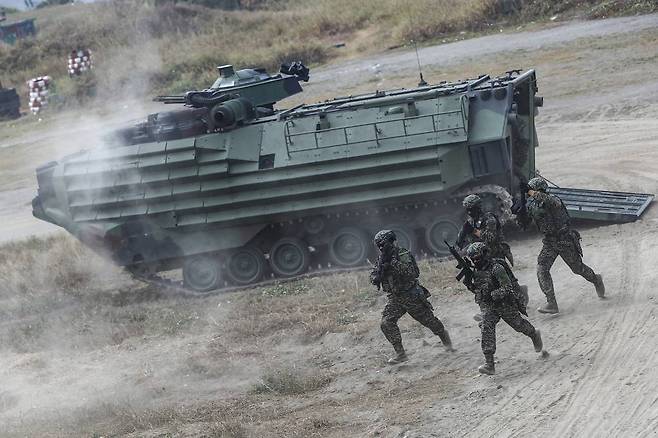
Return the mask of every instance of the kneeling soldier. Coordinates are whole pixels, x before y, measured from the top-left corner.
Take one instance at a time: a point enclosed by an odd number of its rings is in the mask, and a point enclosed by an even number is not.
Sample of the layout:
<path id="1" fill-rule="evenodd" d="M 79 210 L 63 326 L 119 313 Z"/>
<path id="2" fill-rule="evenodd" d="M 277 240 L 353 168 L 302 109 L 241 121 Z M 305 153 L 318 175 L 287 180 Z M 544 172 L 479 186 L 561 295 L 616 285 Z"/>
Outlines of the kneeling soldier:
<path id="1" fill-rule="evenodd" d="M 542 339 L 540 333 L 529 321 L 522 317 L 521 313 L 525 314 L 525 302 L 512 285 L 510 268 L 505 262 L 490 258 L 488 246 L 481 242 L 471 243 L 467 249 L 467 256 L 473 264 L 474 271 L 470 283 L 466 285 L 475 295 L 475 301 L 480 307 L 482 318 L 480 323 L 481 333 L 481 345 L 485 360 L 485 364 L 479 367 L 479 371 L 484 374 L 495 374 L 494 357 L 496 349 L 496 326 L 501 318 L 515 330 L 530 337 L 537 352 L 541 352 L 543 347 Z"/>
<path id="2" fill-rule="evenodd" d="M 397 322 L 406 313 L 429 329 L 440 338 L 447 351 L 454 351 L 449 335 L 441 322 L 433 313 L 433 308 L 427 299 L 430 295 L 426 288 L 418 284 L 419 269 L 413 256 L 407 249 L 398 247 L 395 233 L 391 230 L 381 230 L 376 234 L 374 241 L 380 252 L 377 262 L 371 273 L 371 281 L 378 289 L 382 288 L 387 294 L 388 301 L 382 313 L 381 329 L 387 339 L 394 347 L 397 356 L 389 359 L 388 363 L 395 364 L 406 361 L 407 357 L 403 347 L 401 335 Z"/>

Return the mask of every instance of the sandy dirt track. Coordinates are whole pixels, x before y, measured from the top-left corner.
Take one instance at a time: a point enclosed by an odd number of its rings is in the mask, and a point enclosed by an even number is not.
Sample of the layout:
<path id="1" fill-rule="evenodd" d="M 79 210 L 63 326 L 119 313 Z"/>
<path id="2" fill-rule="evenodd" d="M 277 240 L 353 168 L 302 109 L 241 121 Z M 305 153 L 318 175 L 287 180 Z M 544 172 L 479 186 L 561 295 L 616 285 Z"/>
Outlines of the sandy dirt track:
<path id="1" fill-rule="evenodd" d="M 106 288 L 89 296 L 70 297 L 32 317 L 48 328 L 41 342 L 21 348 L 9 345 L 8 336 L 35 322 L 9 317 L 0 324 L 0 436 L 63 436 L 99 434 L 142 436 L 205 436 L 442 437 L 650 437 L 658 435 L 658 341 L 655 336 L 658 331 L 658 210 L 654 206 L 632 225 L 584 224 L 580 225 L 586 262 L 605 277 L 608 299 L 599 300 L 590 284 L 571 274 L 560 260 L 552 269 L 561 315 L 539 315 L 534 309 L 543 302 L 533 270 L 541 242 L 535 233 L 515 237 L 512 241 L 519 279 L 530 286 L 530 319 L 542 332 L 549 359 L 538 359 L 530 341 L 500 322 L 498 328 L 497 375 L 481 377 L 475 368 L 482 362 L 477 324 L 471 318 L 476 309 L 471 295 L 453 281 L 452 263 L 423 263 L 423 277 L 439 315 L 449 329 L 458 352 L 446 354 L 432 335 L 404 317 L 401 326 L 411 361 L 393 368 L 383 364 L 391 349 L 379 330 L 380 297 L 357 309 L 353 322 L 308 341 L 296 326 L 257 338 L 235 338 L 231 319 L 264 294 L 262 290 L 189 300 L 154 293 L 118 300 L 138 285 L 111 268 L 99 280 Z M 658 14 L 591 22 L 572 22 L 536 32 L 501 35 L 422 49 L 427 80 L 453 78 L 485 72 L 499 73 L 514 66 L 536 67 L 545 104 L 539 115 L 537 165 L 544 175 L 564 186 L 658 193 Z M 314 96 L 324 96 L 342 80 L 355 90 L 391 85 L 403 74 L 407 85 L 415 82 L 415 54 L 398 52 L 318 69 L 308 90 Z M 34 152 L 29 139 L 19 137 L 0 151 L 3 165 L 9 157 L 22 164 L 12 170 L 16 184 L 3 181 L 9 190 L 0 193 L 0 200 L 14 203 L 12 208 L 3 207 L 0 218 L 20 230 L 32 230 L 26 217 L 31 167 L 15 159 Z M 298 396 L 250 395 L 251 389 L 271 366 L 320 371 L 333 377 L 327 386 Z M 333 287 L 363 289 L 364 274 L 350 274 L 312 282 L 311 293 L 298 299 L 313 301 L 318 314 L 326 310 Z M 244 436 L 226 429 L 209 435 L 207 412 L 231 412 L 245 424 Z M 147 307 L 165 322 L 171 318 L 176 329 L 143 327 L 116 340 L 117 327 L 134 327 Z M 173 408 L 190 407 L 196 415 L 145 421 L 138 420 L 141 411 Z M 0 306 L 11 307 L 22 298 L 1 296 Z M 131 325 L 116 325 L 119 317 L 132 318 Z M 380 63 L 380 71 L 372 72 L 373 63 Z M 116 413 L 127 406 L 131 415 Z"/>

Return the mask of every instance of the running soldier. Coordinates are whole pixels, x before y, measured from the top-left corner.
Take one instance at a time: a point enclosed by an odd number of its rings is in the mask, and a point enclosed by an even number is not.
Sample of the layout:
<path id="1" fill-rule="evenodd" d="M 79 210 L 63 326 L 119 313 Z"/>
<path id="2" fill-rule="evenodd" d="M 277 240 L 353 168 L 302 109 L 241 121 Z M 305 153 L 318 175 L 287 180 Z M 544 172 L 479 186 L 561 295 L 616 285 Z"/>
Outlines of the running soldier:
<path id="1" fill-rule="evenodd" d="M 540 287 L 547 299 L 547 305 L 538 308 L 538 312 L 554 314 L 559 312 L 550 271 L 558 255 L 560 256 L 574 273 L 581 276 L 594 285 L 597 295 L 604 299 L 605 289 L 601 274 L 595 274 L 593 270 L 582 261 L 582 248 L 580 243 L 581 237 L 578 231 L 572 229 L 568 212 L 562 201 L 556 196 L 547 193 L 548 185 L 544 179 L 536 177 L 530 180 L 524 189 L 529 197 L 526 204 L 526 211 L 521 210 L 517 215 L 520 225 L 525 229 L 533 220 L 543 236 L 543 246 L 538 256 L 537 263 L 537 276 Z"/>
<path id="2" fill-rule="evenodd" d="M 512 267 L 514 263 L 510 247 L 505 241 L 501 223 L 498 217 L 493 212 L 483 212 L 481 197 L 475 194 L 470 194 L 464 198 L 462 205 L 465 207 L 467 214 L 467 219 L 464 223 L 458 235 L 456 244 L 462 250 L 471 243 L 483 241 L 490 248 L 492 258 L 507 259 Z"/>
<path id="3" fill-rule="evenodd" d="M 407 360 L 406 352 L 403 347 L 401 335 L 397 322 L 406 313 L 429 329 L 440 338 L 447 351 L 454 351 L 449 334 L 439 319 L 434 315 L 432 306 L 427 299 L 430 295 L 428 290 L 418 283 L 419 270 L 414 257 L 407 249 L 398 246 L 395 233 L 391 230 L 381 230 L 376 234 L 374 241 L 380 252 L 377 262 L 370 275 L 372 284 L 387 293 L 388 301 L 382 313 L 381 329 L 387 340 L 393 345 L 396 356 L 388 360 L 388 364 L 397 364 Z"/>
<path id="4" fill-rule="evenodd" d="M 456 246 L 462 250 L 470 244 L 477 242 L 483 242 L 488 246 L 490 257 L 494 258 L 506 263 L 505 260 L 509 261 L 510 266 L 514 265 L 513 258 L 509 244 L 506 243 L 501 224 L 497 216 L 491 212 L 483 212 L 481 197 L 475 194 L 470 194 L 464 198 L 463 203 L 467 213 L 467 219 L 464 223 L 458 235 L 457 239 Z M 526 304 L 528 300 L 528 288 L 524 285 L 519 285 L 518 280 L 512 276 L 512 283 L 525 298 Z M 473 318 L 477 321 L 481 321 L 481 315 L 476 314 Z"/>
<path id="5" fill-rule="evenodd" d="M 481 345 L 486 363 L 478 368 L 480 373 L 491 375 L 495 373 L 494 356 L 496 349 L 496 325 L 502 319 L 515 330 L 531 338 L 536 352 L 542 352 L 543 344 L 540 332 L 529 321 L 522 317 L 521 313 L 525 313 L 525 305 L 512 284 L 509 265 L 491 257 L 488 246 L 481 242 L 476 242 L 468 246 L 466 253 L 473 265 L 472 275 L 465 278 L 463 283 L 475 294 L 475 302 L 479 305 L 483 319 L 479 324 L 481 331 Z"/>

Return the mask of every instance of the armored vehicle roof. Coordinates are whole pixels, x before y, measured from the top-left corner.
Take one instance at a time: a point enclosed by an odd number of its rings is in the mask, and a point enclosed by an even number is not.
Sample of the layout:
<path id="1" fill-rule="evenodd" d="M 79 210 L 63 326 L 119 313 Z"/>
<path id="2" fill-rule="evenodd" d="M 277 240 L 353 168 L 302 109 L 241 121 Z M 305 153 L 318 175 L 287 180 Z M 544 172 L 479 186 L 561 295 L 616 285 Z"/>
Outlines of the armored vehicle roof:
<path id="1" fill-rule="evenodd" d="M 183 95 L 175 96 L 158 96 L 153 100 L 170 104 L 183 104 L 193 107 L 210 107 L 236 97 L 245 99 L 256 107 L 265 107 L 271 109 L 276 102 L 297 93 L 302 91 L 299 81 L 309 81 L 309 69 L 300 62 L 283 63 L 279 73 L 275 75 L 268 74 L 266 70 L 261 68 L 251 68 L 235 71 L 232 65 L 218 66 L 219 77 L 210 88 L 201 91 L 193 90 L 187 92 Z"/>
<path id="2" fill-rule="evenodd" d="M 281 78 L 280 74 L 273 76 L 269 75 L 264 69 L 243 69 L 236 71 L 234 70 L 232 65 L 226 65 L 218 67 L 220 75 L 210 88 L 211 89 L 221 89 L 240 86 L 253 84 L 257 82 L 264 81 L 270 79 Z"/>
<path id="3" fill-rule="evenodd" d="M 289 109 L 280 111 L 276 116 L 280 119 L 302 117 L 315 113 L 319 113 L 344 110 L 353 108 L 405 103 L 407 99 L 416 100 L 430 99 L 435 97 L 464 93 L 473 98 L 472 94 L 485 92 L 484 98 L 488 99 L 493 91 L 498 89 L 496 100 L 504 98 L 507 92 L 506 87 L 522 82 L 535 75 L 534 69 L 519 75 L 519 70 L 513 70 L 503 76 L 491 78 L 488 74 L 476 78 L 450 82 L 445 81 L 438 84 L 408 88 L 402 88 L 338 97 L 312 104 L 299 105 Z"/>

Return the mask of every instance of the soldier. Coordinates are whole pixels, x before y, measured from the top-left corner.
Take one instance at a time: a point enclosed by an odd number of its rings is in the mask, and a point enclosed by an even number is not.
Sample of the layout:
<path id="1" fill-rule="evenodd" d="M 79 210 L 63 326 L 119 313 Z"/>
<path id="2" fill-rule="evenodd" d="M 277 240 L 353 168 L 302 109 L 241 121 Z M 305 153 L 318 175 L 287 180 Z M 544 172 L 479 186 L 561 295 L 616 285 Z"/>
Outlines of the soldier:
<path id="1" fill-rule="evenodd" d="M 467 219 L 464 223 L 458 235 L 456 244 L 460 249 L 464 249 L 468 244 L 476 242 L 483 242 L 488 246 L 491 257 L 503 261 L 507 259 L 512 267 L 514 264 L 513 258 L 509 244 L 506 243 L 501 224 L 497 216 L 491 212 L 483 212 L 481 197 L 475 194 L 470 194 L 464 198 L 463 203 L 467 213 Z M 515 288 L 519 288 L 520 292 L 525 296 L 527 301 L 527 286 L 519 284 L 517 278 L 511 277 Z M 474 315 L 475 321 L 481 321 L 481 315 Z"/>
<path id="2" fill-rule="evenodd" d="M 482 242 L 477 242 L 467 246 L 467 256 L 473 264 L 474 270 L 471 280 L 466 279 L 465 284 L 475 295 L 475 301 L 480 307 L 482 318 L 480 323 L 481 333 L 481 345 L 486 363 L 478 368 L 480 373 L 491 375 L 495 373 L 494 356 L 496 349 L 496 326 L 501 318 L 513 329 L 531 338 L 536 352 L 541 352 L 543 347 L 540 331 L 536 329 L 530 322 L 522 317 L 521 312 L 525 313 L 525 306 L 513 285 L 510 278 L 511 270 L 507 264 L 490 256 L 489 247 Z"/>
<path id="3" fill-rule="evenodd" d="M 457 246 L 462 249 L 471 243 L 479 241 L 486 243 L 489 247 L 493 258 L 507 259 L 513 267 L 513 257 L 511 253 L 510 247 L 505 241 L 501 224 L 497 216 L 491 212 L 483 212 L 481 197 L 475 194 L 470 194 L 464 198 L 462 203 L 466 210 L 468 216 L 459 233 L 457 239 Z"/>
<path id="4" fill-rule="evenodd" d="M 547 193 L 548 185 L 544 179 L 535 177 L 528 182 L 526 187 L 529 198 L 526 204 L 526 212 L 517 215 L 521 226 L 525 228 L 533 220 L 543 235 L 543 246 L 538 256 L 537 263 L 537 276 L 540 287 L 547 299 L 547 305 L 538 308 L 538 312 L 554 314 L 559 312 L 550 270 L 558 255 L 562 258 L 574 273 L 580 275 L 588 281 L 594 284 L 598 296 L 604 299 L 605 289 L 601 274 L 595 274 L 591 268 L 583 263 L 582 258 L 581 238 L 579 233 L 571 228 L 569 215 L 565 206 L 558 197 Z"/>
<path id="5" fill-rule="evenodd" d="M 403 347 L 401 335 L 397 322 L 406 313 L 429 329 L 440 338 L 447 351 L 454 351 L 448 332 L 440 321 L 433 313 L 433 308 L 427 299 L 430 295 L 426 288 L 418 284 L 419 271 L 414 256 L 406 249 L 398 246 L 395 233 L 390 230 L 381 230 L 375 236 L 374 241 L 380 252 L 377 262 L 370 275 L 372 284 L 384 290 L 387 294 L 388 301 L 382 313 L 381 329 L 388 341 L 393 345 L 396 356 L 388 360 L 388 364 L 396 364 L 406 361 L 407 357 Z"/>

